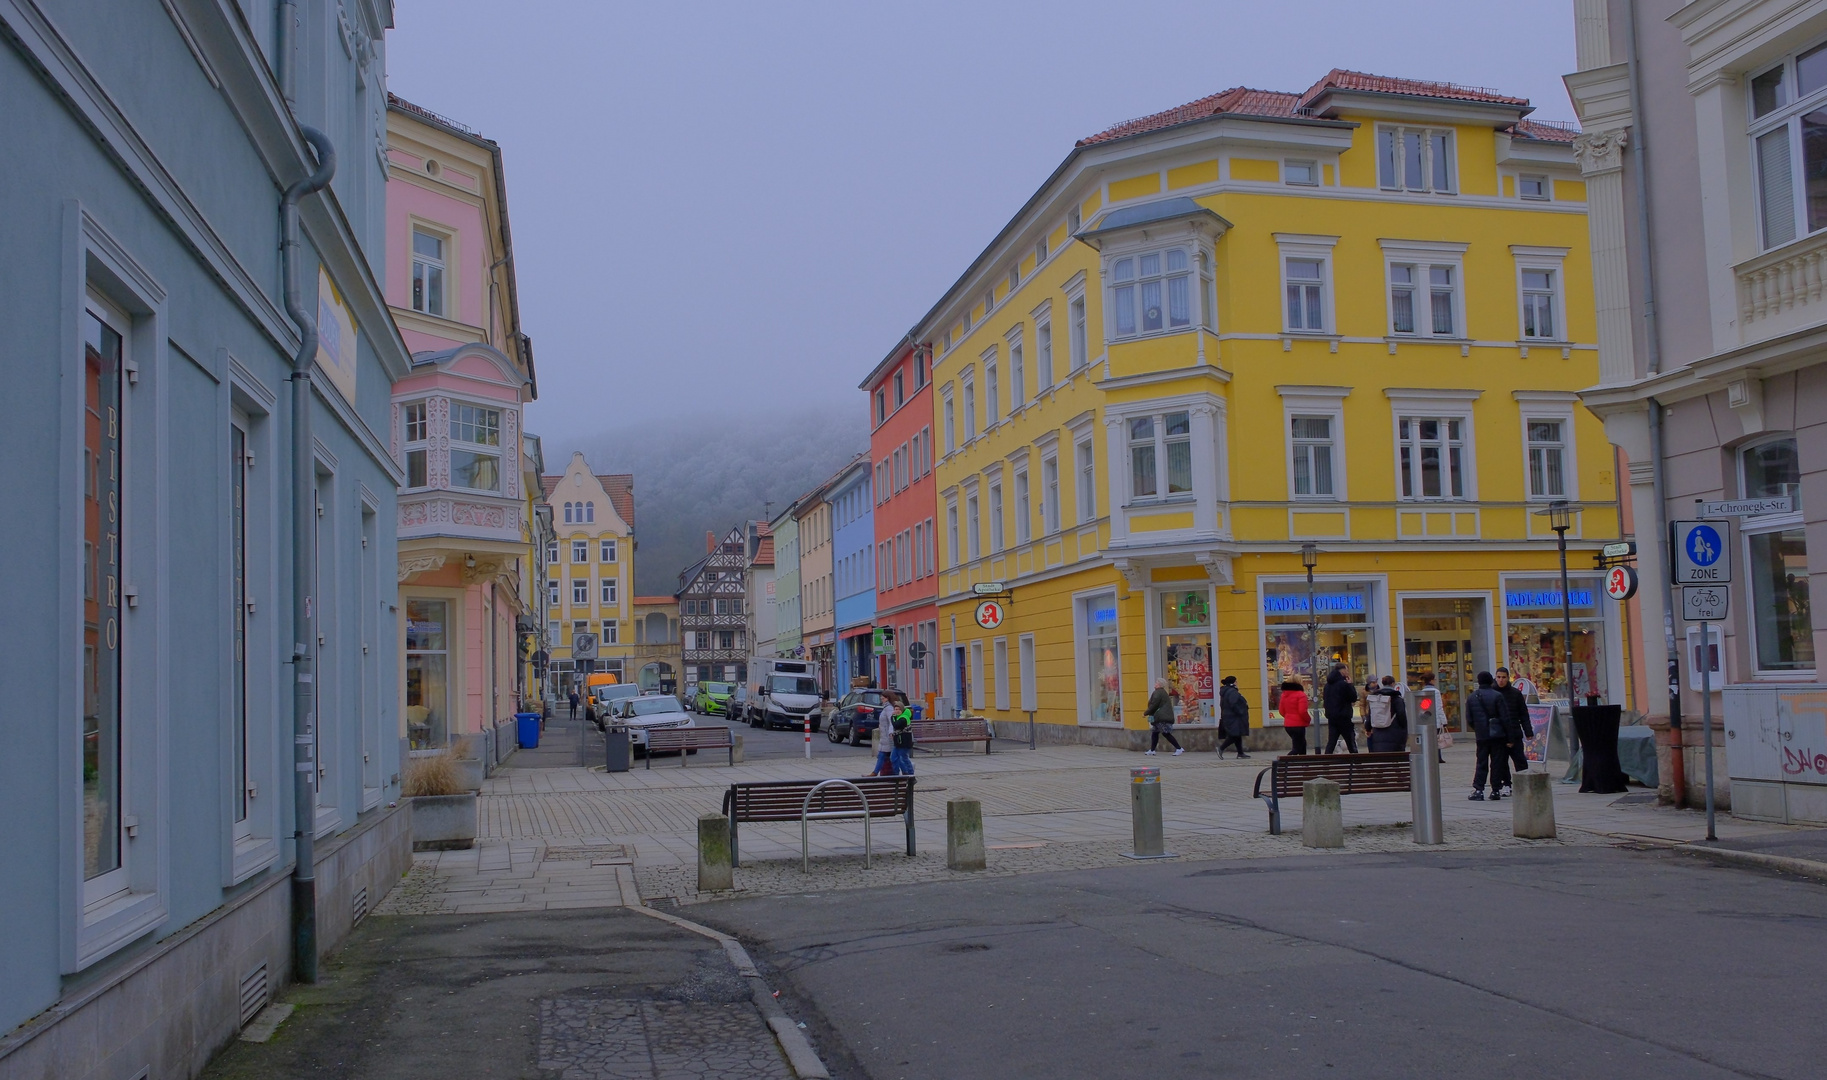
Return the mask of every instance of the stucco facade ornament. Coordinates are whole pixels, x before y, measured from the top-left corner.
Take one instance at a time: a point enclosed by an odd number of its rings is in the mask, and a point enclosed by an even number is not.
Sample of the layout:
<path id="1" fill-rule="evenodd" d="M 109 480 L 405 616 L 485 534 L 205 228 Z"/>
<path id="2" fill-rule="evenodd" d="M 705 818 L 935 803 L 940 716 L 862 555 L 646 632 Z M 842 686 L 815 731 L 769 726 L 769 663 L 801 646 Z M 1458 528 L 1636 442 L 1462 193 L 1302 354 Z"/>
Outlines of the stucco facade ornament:
<path id="1" fill-rule="evenodd" d="M 400 559 L 398 565 L 398 581 L 403 582 L 409 577 L 417 573 L 439 570 L 444 566 L 447 556 L 440 554 L 407 557 Z"/>
<path id="2" fill-rule="evenodd" d="M 1577 135 L 1573 144 L 1575 154 L 1583 175 L 1589 176 L 1618 171 L 1622 168 L 1622 155 L 1627 142 L 1627 131 L 1621 129 L 1609 131 L 1588 132 Z"/>

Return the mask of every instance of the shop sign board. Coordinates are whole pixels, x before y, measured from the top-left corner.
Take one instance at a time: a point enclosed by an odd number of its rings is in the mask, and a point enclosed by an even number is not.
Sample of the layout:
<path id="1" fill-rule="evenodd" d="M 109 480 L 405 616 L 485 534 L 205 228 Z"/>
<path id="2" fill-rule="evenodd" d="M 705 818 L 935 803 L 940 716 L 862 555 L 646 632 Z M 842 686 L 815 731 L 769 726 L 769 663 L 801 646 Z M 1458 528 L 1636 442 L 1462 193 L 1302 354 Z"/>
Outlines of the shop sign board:
<path id="1" fill-rule="evenodd" d="M 1007 590 L 1004 582 L 986 582 L 974 584 L 973 592 L 978 595 L 1000 595 Z"/>
<path id="2" fill-rule="evenodd" d="M 1674 521 L 1670 524 L 1672 544 L 1675 554 L 1673 562 L 1673 583 L 1677 585 L 1721 585 L 1731 582 L 1731 562 L 1722 531 L 1727 528 L 1724 523 L 1704 520 Z"/>

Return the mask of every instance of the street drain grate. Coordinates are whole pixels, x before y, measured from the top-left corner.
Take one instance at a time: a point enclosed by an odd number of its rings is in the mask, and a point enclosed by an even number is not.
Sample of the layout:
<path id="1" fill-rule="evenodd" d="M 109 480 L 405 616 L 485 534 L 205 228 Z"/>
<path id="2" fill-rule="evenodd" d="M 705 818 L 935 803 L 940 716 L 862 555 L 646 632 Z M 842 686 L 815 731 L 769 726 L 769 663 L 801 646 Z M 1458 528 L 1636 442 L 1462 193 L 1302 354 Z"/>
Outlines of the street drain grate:
<path id="1" fill-rule="evenodd" d="M 582 847 L 546 847 L 542 854 L 542 861 L 627 860 L 626 847 L 617 845 Z"/>

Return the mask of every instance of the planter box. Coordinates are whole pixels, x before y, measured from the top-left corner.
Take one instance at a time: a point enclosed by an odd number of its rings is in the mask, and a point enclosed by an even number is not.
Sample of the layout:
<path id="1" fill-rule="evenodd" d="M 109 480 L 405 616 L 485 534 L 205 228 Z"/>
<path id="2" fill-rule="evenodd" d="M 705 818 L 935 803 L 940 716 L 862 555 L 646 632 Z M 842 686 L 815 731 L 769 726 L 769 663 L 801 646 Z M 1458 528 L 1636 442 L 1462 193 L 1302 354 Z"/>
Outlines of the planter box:
<path id="1" fill-rule="evenodd" d="M 409 800 L 412 806 L 412 846 L 414 851 L 466 849 L 473 846 L 478 830 L 478 796 L 473 792 L 458 795 L 413 797 Z"/>

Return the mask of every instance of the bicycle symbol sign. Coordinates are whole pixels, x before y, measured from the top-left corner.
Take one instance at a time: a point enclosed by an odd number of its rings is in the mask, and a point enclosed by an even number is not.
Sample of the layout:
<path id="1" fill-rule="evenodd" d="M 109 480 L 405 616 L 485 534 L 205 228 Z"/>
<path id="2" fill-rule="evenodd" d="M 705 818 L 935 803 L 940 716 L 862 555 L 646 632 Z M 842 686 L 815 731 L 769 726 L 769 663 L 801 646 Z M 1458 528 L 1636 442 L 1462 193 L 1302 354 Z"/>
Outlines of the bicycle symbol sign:
<path id="1" fill-rule="evenodd" d="M 984 600 L 977 605 L 975 613 L 976 620 L 979 626 L 986 629 L 994 629 L 1000 626 L 1004 618 L 1004 611 L 1000 602 L 993 600 Z"/>

